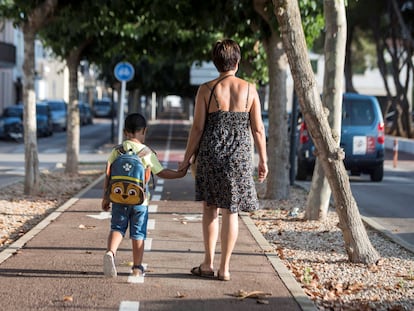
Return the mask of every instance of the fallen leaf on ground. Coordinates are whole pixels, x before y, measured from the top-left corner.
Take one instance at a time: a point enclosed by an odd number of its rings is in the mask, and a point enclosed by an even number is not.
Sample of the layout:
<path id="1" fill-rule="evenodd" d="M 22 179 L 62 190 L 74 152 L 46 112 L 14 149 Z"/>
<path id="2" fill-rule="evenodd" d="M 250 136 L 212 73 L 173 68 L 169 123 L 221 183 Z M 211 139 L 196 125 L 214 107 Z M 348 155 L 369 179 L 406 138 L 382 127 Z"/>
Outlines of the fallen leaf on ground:
<path id="1" fill-rule="evenodd" d="M 70 296 L 67 295 L 63 296 L 63 301 L 73 302 L 73 296 Z"/>
<path id="2" fill-rule="evenodd" d="M 262 299 L 272 295 L 271 293 L 267 293 L 262 291 L 255 291 L 247 292 L 243 290 L 240 290 L 233 294 L 233 296 L 234 296 L 241 300 L 245 299 L 246 298 L 255 298 Z"/>
<path id="3" fill-rule="evenodd" d="M 177 291 L 175 298 L 184 298 L 187 296 Z"/>

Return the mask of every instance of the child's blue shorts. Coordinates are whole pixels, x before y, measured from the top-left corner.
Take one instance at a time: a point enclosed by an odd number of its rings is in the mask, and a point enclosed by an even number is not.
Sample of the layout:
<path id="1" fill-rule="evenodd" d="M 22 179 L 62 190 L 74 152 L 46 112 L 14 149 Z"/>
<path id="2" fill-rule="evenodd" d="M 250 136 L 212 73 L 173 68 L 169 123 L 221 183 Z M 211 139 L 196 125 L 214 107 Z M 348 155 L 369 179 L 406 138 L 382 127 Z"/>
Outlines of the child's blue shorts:
<path id="1" fill-rule="evenodd" d="M 128 225 L 130 228 L 130 238 L 134 240 L 145 240 L 147 233 L 148 211 L 148 206 L 144 205 L 137 205 L 129 206 L 118 204 L 112 204 L 111 231 L 116 231 L 121 233 L 124 238 Z"/>

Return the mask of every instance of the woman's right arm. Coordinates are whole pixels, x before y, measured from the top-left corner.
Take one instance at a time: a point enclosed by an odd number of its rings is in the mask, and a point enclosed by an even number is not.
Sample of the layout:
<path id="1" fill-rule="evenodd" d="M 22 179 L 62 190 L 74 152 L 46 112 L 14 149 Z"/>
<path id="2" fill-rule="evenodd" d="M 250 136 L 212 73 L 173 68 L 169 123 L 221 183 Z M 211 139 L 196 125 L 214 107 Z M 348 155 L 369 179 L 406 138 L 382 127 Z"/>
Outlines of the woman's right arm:
<path id="1" fill-rule="evenodd" d="M 251 129 L 256 149 L 259 157 L 258 170 L 258 181 L 263 182 L 267 176 L 268 172 L 267 160 L 266 141 L 265 131 L 263 122 L 261 114 L 261 109 L 260 100 L 257 92 L 255 87 L 252 87 L 253 91 L 251 92 L 252 98 L 252 104 L 250 110 L 250 121 Z"/>

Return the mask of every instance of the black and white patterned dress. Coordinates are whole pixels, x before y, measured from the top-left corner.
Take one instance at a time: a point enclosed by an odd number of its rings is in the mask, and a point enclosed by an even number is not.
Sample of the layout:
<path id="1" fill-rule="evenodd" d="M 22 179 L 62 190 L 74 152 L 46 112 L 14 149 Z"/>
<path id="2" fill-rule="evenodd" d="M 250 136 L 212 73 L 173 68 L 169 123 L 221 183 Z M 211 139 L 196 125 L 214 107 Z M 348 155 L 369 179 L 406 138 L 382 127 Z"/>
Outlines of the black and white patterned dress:
<path id="1" fill-rule="evenodd" d="M 197 160 L 197 168 L 195 182 L 196 201 L 206 201 L 208 206 L 213 205 L 220 208 L 227 209 L 234 213 L 240 211 L 250 211 L 257 210 L 259 206 L 258 200 L 253 177 L 253 166 L 251 148 L 250 124 L 249 113 L 245 112 L 223 111 L 219 110 L 208 114 L 203 135 L 200 142 Z"/>

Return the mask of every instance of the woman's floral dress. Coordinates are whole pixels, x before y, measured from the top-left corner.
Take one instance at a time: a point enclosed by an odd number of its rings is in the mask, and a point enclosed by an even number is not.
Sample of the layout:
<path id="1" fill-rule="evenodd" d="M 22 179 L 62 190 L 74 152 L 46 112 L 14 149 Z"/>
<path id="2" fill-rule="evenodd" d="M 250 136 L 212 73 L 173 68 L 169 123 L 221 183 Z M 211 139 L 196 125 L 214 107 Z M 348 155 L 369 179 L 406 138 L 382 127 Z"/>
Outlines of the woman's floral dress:
<path id="1" fill-rule="evenodd" d="M 219 110 L 211 113 L 208 113 L 204 132 L 200 142 L 197 160 L 197 168 L 195 182 L 196 201 L 206 201 L 208 206 L 214 206 L 225 209 L 229 209 L 233 213 L 240 211 L 248 211 L 257 210 L 259 206 L 258 200 L 253 177 L 252 145 L 251 143 L 249 113 L 245 112 L 223 111 Z"/>

